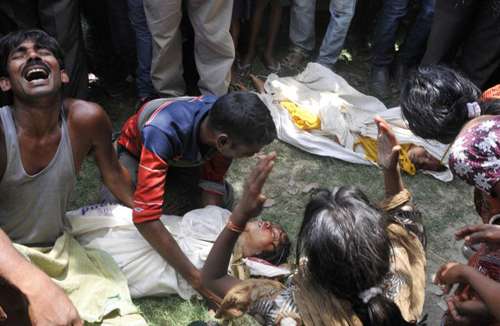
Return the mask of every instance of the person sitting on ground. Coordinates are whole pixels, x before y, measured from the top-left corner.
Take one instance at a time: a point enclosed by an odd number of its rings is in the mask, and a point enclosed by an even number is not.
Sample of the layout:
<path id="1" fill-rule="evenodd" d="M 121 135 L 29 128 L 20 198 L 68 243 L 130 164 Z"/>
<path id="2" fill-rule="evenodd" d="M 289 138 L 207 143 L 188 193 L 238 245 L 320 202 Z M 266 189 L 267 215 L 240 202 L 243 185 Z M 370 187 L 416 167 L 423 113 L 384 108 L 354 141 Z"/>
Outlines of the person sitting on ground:
<path id="1" fill-rule="evenodd" d="M 132 210 L 120 205 L 110 205 L 104 204 L 84 207 L 67 213 L 68 220 L 71 225 L 72 235 L 86 248 L 103 250 L 111 255 L 125 275 L 133 298 L 174 294 L 178 295 L 187 300 L 196 294 L 192 287 L 162 258 L 140 234 L 132 221 Z M 233 251 L 231 267 L 232 275 L 240 279 L 246 279 L 255 274 L 267 276 L 289 275 L 286 268 L 274 267 L 268 264 L 277 266 L 286 262 L 290 248 L 290 242 L 286 233 L 280 225 L 265 221 L 253 221 L 248 223 Z M 185 216 L 162 215 L 161 221 L 172 235 L 184 254 L 197 269 L 201 269 L 215 240 L 227 223 L 231 211 L 215 206 L 209 206 L 188 212 Z M 272 272 L 267 274 L 263 268 Z M 254 257 L 247 261 L 247 257 Z M 259 261 L 263 259 L 266 263 Z"/>
<path id="2" fill-rule="evenodd" d="M 420 317 L 423 309 L 425 285 L 425 235 L 420 214 L 410 202 L 410 192 L 405 189 L 399 172 L 398 161 L 400 147 L 386 122 L 377 118 L 379 130 L 379 162 L 384 169 L 385 191 L 386 198 L 381 204 L 382 210 L 371 204 L 364 193 L 354 187 L 337 187 L 331 191 L 324 189 L 316 191 L 307 205 L 298 237 L 297 250 L 298 269 L 287 287 L 268 281 L 253 280 L 241 282 L 226 275 L 231 251 L 249 219 L 260 214 L 265 197 L 262 193 L 262 188 L 274 164 L 275 155 L 271 154 L 262 159 L 247 179 L 242 196 L 235 208 L 226 227 L 218 238 L 209 255 L 202 274 L 204 285 L 217 296 L 224 297 L 218 312 L 218 316 L 231 317 L 238 316 L 245 312 L 252 314 L 264 325 L 275 325 L 289 321 L 288 325 L 343 325 L 347 323 L 355 325 L 413 325 Z"/>
<path id="3" fill-rule="evenodd" d="M 132 206 L 132 190 L 129 176 L 119 163 L 111 142 L 112 126 L 104 110 L 97 104 L 63 97 L 63 86 L 70 80 L 64 69 L 62 51 L 56 40 L 41 30 L 21 30 L 6 35 L 0 41 L 0 88 L 12 98 L 12 104 L 0 109 L 0 293 L 9 288 L 24 298 L 21 303 L 24 313 L 15 310 L 16 301 L 12 295 L 0 295 L 0 304 L 7 314 L 9 324 L 12 318 L 19 318 L 17 325 L 28 323 L 38 324 L 81 325 L 83 319 L 90 322 L 97 322 L 111 311 L 106 304 L 109 297 L 120 294 L 122 299 L 130 298 L 126 287 L 122 290 L 118 286 L 107 291 L 105 282 L 101 284 L 100 299 L 89 304 L 97 310 L 90 309 L 87 301 L 77 299 L 95 290 L 95 286 L 86 281 L 90 270 L 97 274 L 103 266 L 107 266 L 106 276 L 110 281 L 118 268 L 113 264 L 110 257 L 96 252 L 89 253 L 78 247 L 76 241 L 63 232 L 67 226 L 64 216 L 69 198 L 84 160 L 90 153 L 94 156 L 104 183 L 123 204 Z M 80 259 L 79 265 L 87 268 L 85 276 L 72 274 L 78 266 L 69 264 L 67 259 Z M 34 253 L 37 258 L 32 264 L 19 253 Z M 94 275 L 93 281 L 106 281 L 103 273 Z M 56 267 L 46 265 L 54 262 L 52 257 L 59 254 Z M 43 252 L 36 251 L 30 247 L 46 247 Z M 73 277 L 81 277 L 77 284 Z"/>
<path id="4" fill-rule="evenodd" d="M 117 143 L 120 160 L 129 170 L 136 187 L 134 197 L 133 220 L 142 235 L 179 274 L 198 292 L 202 292 L 200 273 L 186 257 L 169 232 L 160 221 L 161 213 L 180 215 L 197 208 L 209 205 L 215 205 L 230 209 L 232 205 L 232 188 L 223 180 L 232 159 L 252 156 L 276 138 L 276 130 L 270 114 L 267 108 L 257 95 L 247 92 L 235 92 L 220 97 L 204 96 L 196 98 L 158 99 L 147 103 L 125 123 Z"/>
<path id="5" fill-rule="evenodd" d="M 479 89 L 470 81 L 451 69 L 439 66 L 419 68 L 416 74 L 410 78 L 402 93 L 402 112 L 408 123 L 409 128 L 417 135 L 423 138 L 437 140 L 443 143 L 453 143 L 450 148 L 449 165 L 452 172 L 456 175 L 484 193 L 483 196 L 487 196 L 500 202 L 498 195 L 500 191 L 500 175 L 496 172 L 500 166 L 500 129 L 499 125 L 500 117 L 500 99 L 494 89 L 487 91 L 482 97 Z"/>
<path id="6" fill-rule="evenodd" d="M 497 119 L 494 116 L 500 113 L 500 98 L 493 88 L 482 95 L 480 90 L 470 81 L 454 70 L 443 66 L 427 66 L 419 68 L 409 79 L 403 88 L 401 94 L 401 111 L 411 131 L 416 135 L 426 139 L 436 140 L 444 144 L 452 143 L 460 132 L 473 127 L 481 121 Z"/>
<path id="7" fill-rule="evenodd" d="M 490 224 L 481 224 L 462 228 L 456 234 L 457 239 L 464 239 L 467 245 L 482 244 L 480 251 L 470 259 L 468 265 L 451 262 L 444 265 L 437 272 L 434 282 L 443 286 L 445 293 L 449 293 L 454 284 L 460 284 L 452 296 L 447 299 L 448 309 L 444 319 L 444 325 L 500 325 L 500 225 Z M 498 217 L 496 222 L 500 223 Z"/>
<path id="8" fill-rule="evenodd" d="M 280 69 L 280 64 L 274 57 L 273 53 L 275 43 L 280 26 L 282 11 L 282 5 L 280 0 L 236 0 L 235 4 L 231 26 L 231 34 L 235 43 L 235 49 L 238 44 L 240 25 L 240 21 L 246 8 L 251 7 L 253 11 L 250 22 L 250 35 L 247 53 L 238 65 L 239 72 L 248 72 L 257 54 L 257 41 L 262 25 L 262 21 L 266 7 L 270 5 L 269 26 L 266 46 L 262 58 L 262 62 L 266 68 L 272 72 L 278 72 Z"/>
<path id="9" fill-rule="evenodd" d="M 490 222 L 492 216 L 499 211 L 500 201 L 498 194 L 500 190 L 500 177 L 497 171 L 500 166 L 500 155 L 498 138 L 500 134 L 497 115 L 500 111 L 500 102 L 494 89 L 488 91 L 480 97 L 480 91 L 472 82 L 466 79 L 456 72 L 448 68 L 437 66 L 433 67 L 420 68 L 414 76 L 410 78 L 402 94 L 402 111 L 408 122 L 410 129 L 419 136 L 437 140 L 443 143 L 450 143 L 449 167 L 453 174 L 475 187 L 474 200 L 478 212 L 485 223 Z M 475 297 L 466 291 L 459 291 L 459 295 L 454 296 L 449 303 L 451 319 L 456 323 L 463 319 L 474 319 L 475 309 L 467 310 L 468 302 Z M 496 261 L 498 253 L 490 252 L 483 247 L 472 256 L 470 263 L 473 267 L 485 269 L 481 264 L 482 260 Z M 466 252 L 470 249 L 466 240 Z M 483 313 L 480 317 L 488 316 Z M 448 318 L 447 323 L 453 322 Z M 450 267 L 444 269 L 443 274 Z"/>

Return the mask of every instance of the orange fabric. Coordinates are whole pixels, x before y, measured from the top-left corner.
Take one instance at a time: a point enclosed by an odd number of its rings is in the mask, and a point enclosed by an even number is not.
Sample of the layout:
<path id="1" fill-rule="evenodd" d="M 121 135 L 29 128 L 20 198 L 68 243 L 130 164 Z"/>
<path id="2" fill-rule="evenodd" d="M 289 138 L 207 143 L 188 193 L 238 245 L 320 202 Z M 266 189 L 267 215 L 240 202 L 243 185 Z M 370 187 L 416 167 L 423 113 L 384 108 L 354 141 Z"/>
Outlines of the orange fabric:
<path id="1" fill-rule="evenodd" d="M 480 99 L 484 101 L 487 100 L 492 100 L 496 99 L 500 100 L 500 84 L 497 85 L 492 87 L 487 90 L 482 94 Z"/>

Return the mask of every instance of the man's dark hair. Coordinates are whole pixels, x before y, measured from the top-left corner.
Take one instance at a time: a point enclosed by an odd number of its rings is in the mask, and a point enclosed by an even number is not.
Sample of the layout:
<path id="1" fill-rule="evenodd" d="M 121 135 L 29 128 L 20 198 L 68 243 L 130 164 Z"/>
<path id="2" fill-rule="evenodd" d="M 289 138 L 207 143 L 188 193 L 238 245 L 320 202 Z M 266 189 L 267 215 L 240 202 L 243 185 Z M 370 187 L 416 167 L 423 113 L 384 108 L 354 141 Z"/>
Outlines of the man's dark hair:
<path id="1" fill-rule="evenodd" d="M 45 32 L 37 29 L 33 29 L 31 30 L 22 30 L 11 32 L 0 39 L 0 77 L 8 77 L 7 64 L 10 53 L 17 47 L 25 41 L 29 40 L 36 44 L 39 47 L 49 49 L 58 61 L 62 70 L 64 67 L 64 53 L 56 40 Z"/>
<path id="2" fill-rule="evenodd" d="M 236 142 L 247 145 L 266 145 L 272 142 L 276 137 L 276 129 L 269 110 L 256 94 L 249 92 L 233 92 L 219 98 L 214 104 L 212 108 L 209 112 L 208 119 L 209 126 L 217 131 L 225 133 Z"/>

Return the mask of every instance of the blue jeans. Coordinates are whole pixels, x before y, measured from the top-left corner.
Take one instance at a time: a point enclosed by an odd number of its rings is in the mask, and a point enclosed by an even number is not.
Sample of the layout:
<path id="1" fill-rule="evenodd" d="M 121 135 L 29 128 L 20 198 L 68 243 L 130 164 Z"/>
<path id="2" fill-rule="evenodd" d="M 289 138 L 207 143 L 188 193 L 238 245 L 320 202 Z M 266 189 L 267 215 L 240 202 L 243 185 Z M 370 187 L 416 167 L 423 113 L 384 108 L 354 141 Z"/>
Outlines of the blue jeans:
<path id="1" fill-rule="evenodd" d="M 372 62 L 374 66 L 386 66 L 392 63 L 394 56 L 394 46 L 396 39 L 396 35 L 399 25 L 401 19 L 407 14 L 410 0 L 384 0 L 382 9 L 377 21 L 375 29 Z M 431 28 L 434 11 L 435 0 L 421 0 L 421 8 L 414 24 L 408 33 L 399 53 L 399 59 L 402 64 L 409 66 L 414 66 L 418 64 L 424 52 L 428 36 Z"/>
<path id="2" fill-rule="evenodd" d="M 152 84 L 151 75 L 152 47 L 152 37 L 147 24 L 143 3 L 143 0 L 128 0 L 129 16 L 130 21 L 135 34 L 137 53 L 137 71 L 136 84 L 138 96 L 140 98 L 147 97 L 155 94 L 155 90 Z"/>
<path id="3" fill-rule="evenodd" d="M 330 21 L 321 45 L 317 62 L 330 67 L 336 62 L 341 51 L 354 14 L 356 4 L 356 0 L 330 0 Z M 310 52 L 314 50 L 315 44 L 315 20 L 316 0 L 294 0 L 291 7 L 290 38 L 294 45 Z"/>

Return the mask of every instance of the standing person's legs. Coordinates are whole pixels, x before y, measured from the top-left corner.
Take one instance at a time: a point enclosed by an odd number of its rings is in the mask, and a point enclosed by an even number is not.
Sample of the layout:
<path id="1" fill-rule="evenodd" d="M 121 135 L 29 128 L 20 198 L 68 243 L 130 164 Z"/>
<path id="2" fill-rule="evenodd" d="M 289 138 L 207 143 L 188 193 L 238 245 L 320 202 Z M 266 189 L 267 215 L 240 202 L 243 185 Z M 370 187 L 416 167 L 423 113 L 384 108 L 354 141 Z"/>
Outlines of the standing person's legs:
<path id="1" fill-rule="evenodd" d="M 182 54 L 182 40 L 180 30 L 180 24 L 182 16 L 181 0 L 144 0 L 144 8 L 149 29 L 151 33 L 153 41 L 153 47 L 151 69 L 151 74 L 152 82 L 157 92 L 165 96 L 181 96 L 185 94 L 185 83 L 183 77 Z"/>
<path id="2" fill-rule="evenodd" d="M 374 35 L 372 55 L 372 67 L 370 75 L 370 85 L 373 92 L 376 96 L 383 97 L 388 97 L 390 89 L 389 66 L 392 63 L 394 54 L 394 45 L 397 31 L 401 19 L 406 15 L 408 7 L 409 0 L 383 0 L 383 4 L 382 9 L 378 17 Z"/>
<path id="3" fill-rule="evenodd" d="M 234 60 L 235 52 L 233 41 L 229 31 L 231 22 L 233 4 L 233 0 L 188 0 L 188 12 L 195 34 L 195 56 L 196 64 L 200 78 L 198 86 L 202 94 L 224 95 L 227 92 L 230 81 L 230 73 L 232 64 Z"/>
<path id="4" fill-rule="evenodd" d="M 315 22 L 316 0 L 293 0 L 290 12 L 290 18 L 289 37 L 294 46 L 298 47 L 306 51 L 311 52 L 314 50 L 315 44 Z"/>
<path id="5" fill-rule="evenodd" d="M 281 0 L 273 0 L 271 3 L 271 12 L 269 18 L 269 34 L 267 39 L 266 48 L 263 56 L 264 64 L 269 71 L 278 72 L 280 69 L 279 61 L 278 63 L 274 57 L 274 51 L 275 43 L 280 27 L 281 23 L 282 11 L 282 7 Z"/>
<path id="6" fill-rule="evenodd" d="M 407 13 L 409 0 L 384 0 L 382 9 L 377 19 L 377 23 L 375 28 L 372 60 L 372 64 L 377 67 L 382 67 L 390 65 L 393 61 L 394 49 L 394 44 L 396 39 L 396 35 L 400 21 Z"/>
<path id="7" fill-rule="evenodd" d="M 290 16 L 289 36 L 292 44 L 290 48 L 290 52 L 282 63 L 292 69 L 300 68 L 300 65 L 309 58 L 315 46 L 315 24 L 316 4 L 316 0 L 293 0 L 291 5 Z"/>
<path id="8" fill-rule="evenodd" d="M 458 62 L 459 68 L 480 88 L 484 90 L 487 82 L 490 78 L 500 66 L 500 12 L 495 12 L 493 7 L 496 0 L 486 0 L 480 2 L 473 17 L 473 23 L 469 32 L 464 41 L 462 54 Z"/>
<path id="9" fill-rule="evenodd" d="M 458 46 L 463 37 L 463 33 L 467 31 L 470 19 L 470 16 L 473 11 L 475 0 L 468 0 L 461 3 L 456 1 L 444 0 L 436 0 L 435 7 L 435 12 L 429 37 L 427 42 L 426 51 L 422 60 L 421 65 L 430 65 L 442 63 L 449 63 L 453 60 Z"/>
<path id="10" fill-rule="evenodd" d="M 154 95 L 155 91 L 151 79 L 152 44 L 152 37 L 148 27 L 144 9 L 143 0 L 128 0 L 129 19 L 135 34 L 137 53 L 137 64 L 136 79 L 137 95 L 140 100 Z"/>
<path id="11" fill-rule="evenodd" d="M 0 1 L 0 10 L 3 16 L 7 17 L 11 24 L 8 24 L 11 29 L 4 32 L 11 32 L 18 29 L 26 29 L 39 28 L 40 24 L 38 16 L 38 11 L 37 2 L 32 0 L 17 0 L 15 1 Z"/>
<path id="12" fill-rule="evenodd" d="M 431 29 L 434 11 L 435 0 L 421 0 L 421 7 L 415 22 L 406 37 L 405 41 L 399 54 L 399 58 L 400 64 L 410 67 L 418 65 L 425 51 L 425 48 L 429 34 Z"/>
<path id="13" fill-rule="evenodd" d="M 255 6 L 250 22 L 250 34 L 247 53 L 241 63 L 241 69 L 245 70 L 249 69 L 257 53 L 257 41 L 262 25 L 262 21 L 264 14 L 264 12 L 270 0 L 255 0 Z"/>
<path id="14" fill-rule="evenodd" d="M 106 0 L 108 11 L 107 15 L 109 22 L 109 26 L 113 50 L 119 58 L 119 63 L 126 65 L 119 68 L 125 72 L 121 73 L 126 77 L 130 74 L 133 74 L 136 67 L 136 44 L 130 41 L 134 38 L 134 35 L 128 13 L 128 7 L 127 0 Z"/>
<path id="15" fill-rule="evenodd" d="M 47 33 L 55 37 L 65 54 L 65 69 L 70 78 L 70 83 L 65 86 L 64 91 L 66 96 L 84 99 L 87 97 L 88 89 L 88 71 L 81 27 L 79 4 L 78 0 L 38 0 L 40 25 Z"/>
<path id="16" fill-rule="evenodd" d="M 330 21 L 321 46 L 317 62 L 327 67 L 332 68 L 341 52 L 352 19 L 354 15 L 356 4 L 356 0 L 330 0 Z"/>

